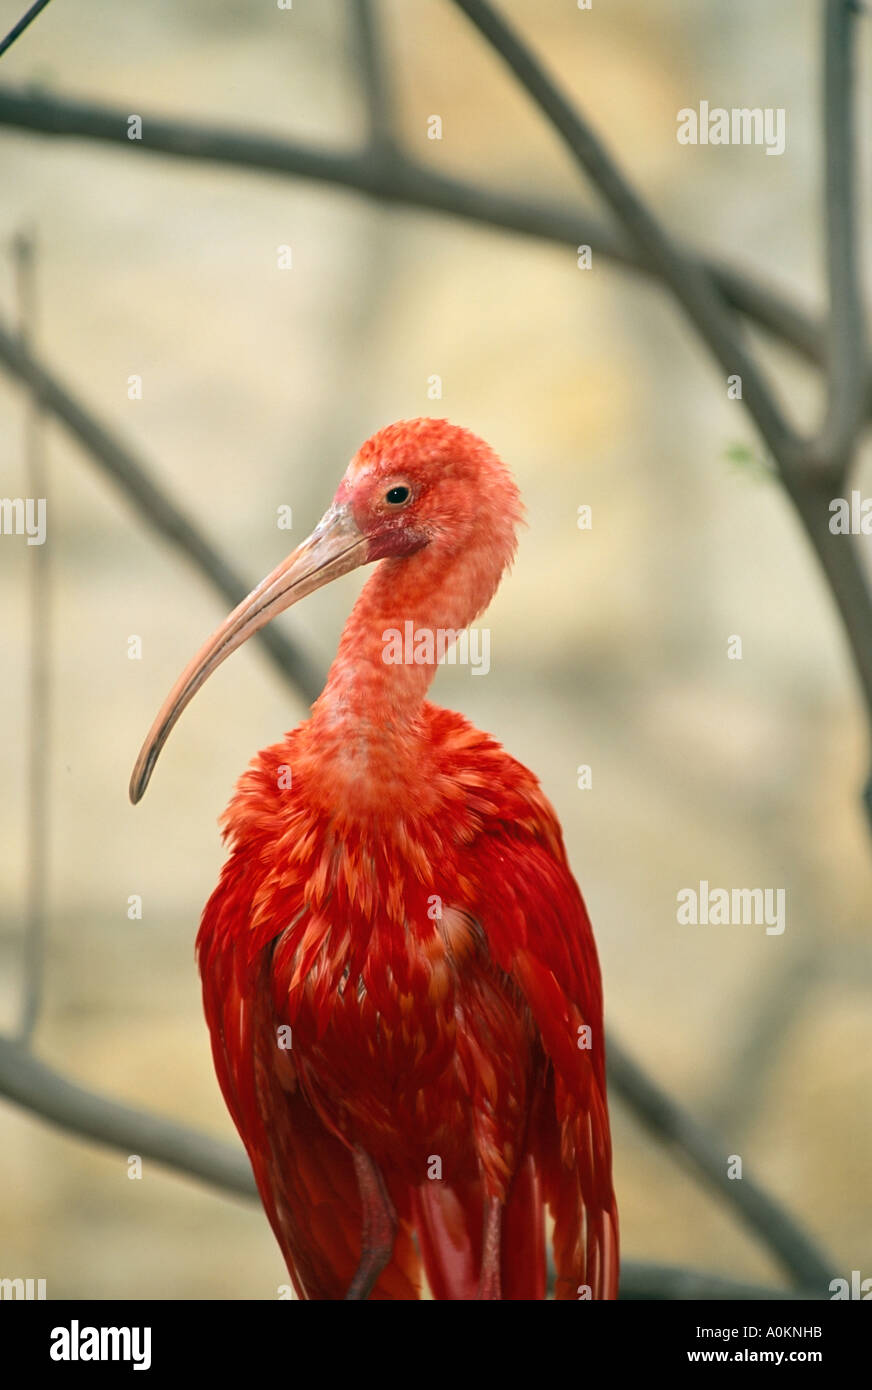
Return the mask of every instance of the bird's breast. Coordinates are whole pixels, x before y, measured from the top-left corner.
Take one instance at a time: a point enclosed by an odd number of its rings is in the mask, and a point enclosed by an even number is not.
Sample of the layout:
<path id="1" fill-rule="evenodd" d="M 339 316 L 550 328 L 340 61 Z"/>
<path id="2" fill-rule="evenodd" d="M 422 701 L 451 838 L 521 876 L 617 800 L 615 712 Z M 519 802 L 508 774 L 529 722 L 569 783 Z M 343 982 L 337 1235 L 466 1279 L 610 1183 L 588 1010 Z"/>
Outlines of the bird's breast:
<path id="1" fill-rule="evenodd" d="M 285 1091 L 301 1089 L 327 1128 L 363 1145 L 373 1157 L 406 1169 L 410 1180 L 421 1181 L 433 1154 L 457 1173 L 485 1152 L 494 1185 L 509 1171 L 522 1139 L 532 1076 L 539 1056 L 528 1009 L 492 958 L 476 904 L 483 896 L 473 865 L 456 841 L 454 820 L 438 840 L 405 830 L 387 835 L 359 829 L 338 833 L 334 825 L 298 819 L 284 855 L 277 825 L 267 824 L 262 838 L 249 831 L 230 861 L 204 916 L 199 942 L 207 1015 L 230 1076 L 224 1093 L 243 1094 L 260 1090 L 264 1066 Z"/>
<path id="2" fill-rule="evenodd" d="M 535 783 L 524 773 L 514 794 L 503 790 L 506 755 L 491 741 L 448 712 L 426 707 L 432 755 L 421 770 L 424 790 L 417 800 L 396 792 L 365 814 L 336 795 L 335 765 L 322 746 L 316 759 L 310 726 L 262 753 L 242 780 L 224 823 L 234 849 L 203 919 L 199 950 L 213 1037 L 227 1053 L 229 1070 L 245 1072 L 247 1040 L 240 1018 L 256 1016 L 260 1043 L 253 1049 L 288 1089 L 300 1087 L 326 1124 L 396 1162 L 401 1135 L 415 1147 L 410 1172 L 431 1152 L 446 1154 L 459 1142 L 468 1158 L 474 1126 L 487 1127 L 475 1140 L 480 1152 L 493 1150 L 492 1167 L 497 1182 L 521 1139 L 532 1074 L 541 1057 L 528 1011 L 514 986 L 492 958 L 482 920 L 493 900 L 493 884 L 481 880 L 477 843 L 504 814 L 517 825 L 537 814 Z M 277 1029 L 287 1032 L 288 1051 L 276 1054 Z"/>

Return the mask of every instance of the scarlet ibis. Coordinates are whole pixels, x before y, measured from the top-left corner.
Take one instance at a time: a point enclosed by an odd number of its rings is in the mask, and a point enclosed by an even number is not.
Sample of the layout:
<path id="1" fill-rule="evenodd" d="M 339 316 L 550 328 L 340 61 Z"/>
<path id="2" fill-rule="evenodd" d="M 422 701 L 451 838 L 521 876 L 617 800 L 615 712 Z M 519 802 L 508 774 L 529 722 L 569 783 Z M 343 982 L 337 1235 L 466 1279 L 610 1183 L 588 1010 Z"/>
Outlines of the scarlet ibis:
<path id="1" fill-rule="evenodd" d="M 310 1299 L 417 1299 L 424 1274 L 435 1299 L 543 1299 L 546 1295 L 546 1207 L 552 1216 L 557 1299 L 617 1297 L 618 1238 L 606 1091 L 600 972 L 591 924 L 568 864 L 558 820 L 533 774 L 465 719 L 424 699 L 436 668 L 436 646 L 425 634 L 460 633 L 486 608 L 515 552 L 521 497 L 509 471 L 486 442 L 446 421 L 424 418 L 385 427 L 359 449 L 318 527 L 233 612 L 183 671 L 146 737 L 130 782 L 131 801 L 140 800 L 167 735 L 196 691 L 233 650 L 289 605 L 360 565 L 379 562 L 353 608 L 323 691 L 306 722 L 254 758 L 222 819 L 230 856 L 203 914 L 196 946 L 219 1086 L 249 1155 L 260 1195 L 299 1296 Z M 390 640 L 411 621 L 415 637 L 411 661 L 385 660 Z"/>

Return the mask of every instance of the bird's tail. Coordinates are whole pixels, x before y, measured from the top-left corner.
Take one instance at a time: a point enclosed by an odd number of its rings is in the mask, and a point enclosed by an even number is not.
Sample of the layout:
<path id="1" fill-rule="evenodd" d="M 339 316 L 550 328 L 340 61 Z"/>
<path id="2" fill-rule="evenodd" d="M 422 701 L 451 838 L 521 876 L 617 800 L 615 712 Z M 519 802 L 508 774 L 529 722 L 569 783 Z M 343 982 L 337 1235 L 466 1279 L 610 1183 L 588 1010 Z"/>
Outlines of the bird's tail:
<path id="1" fill-rule="evenodd" d="M 477 1296 L 481 1272 L 485 1204 L 483 1188 L 478 1180 L 452 1187 L 429 1181 L 413 1193 L 413 1221 L 417 1232 L 424 1270 L 435 1300 L 474 1300 Z M 501 1276 L 502 1300 L 541 1300 L 545 1298 L 546 1275 L 543 1195 L 533 1159 L 528 1155 L 516 1175 L 503 1212 Z"/>

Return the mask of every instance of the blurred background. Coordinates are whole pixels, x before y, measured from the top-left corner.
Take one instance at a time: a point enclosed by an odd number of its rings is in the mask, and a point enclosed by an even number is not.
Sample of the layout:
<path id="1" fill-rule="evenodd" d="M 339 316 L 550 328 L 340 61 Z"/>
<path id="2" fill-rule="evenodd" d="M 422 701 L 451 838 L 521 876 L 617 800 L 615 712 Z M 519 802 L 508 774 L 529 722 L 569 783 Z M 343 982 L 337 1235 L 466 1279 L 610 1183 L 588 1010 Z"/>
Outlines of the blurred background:
<path id="1" fill-rule="evenodd" d="M 517 562 L 491 609 L 492 669 L 485 680 L 460 667 L 440 672 L 433 698 L 461 710 L 536 772 L 557 810 L 598 937 L 610 1027 L 654 1077 L 714 1130 L 832 1253 L 838 1274 L 871 1273 L 870 839 L 858 796 L 867 772 L 867 733 L 844 641 L 807 543 L 742 410 L 662 291 L 598 256 L 582 271 L 573 251 L 420 212 L 377 206 L 344 189 L 152 155 L 135 141 L 103 146 L 0 129 L 0 242 L 32 229 L 37 239 L 37 350 L 68 387 L 143 455 L 157 477 L 253 584 L 313 527 L 359 442 L 393 418 L 441 415 L 481 433 L 515 470 L 529 512 Z M 45 1001 L 34 1044 L 39 1056 L 83 1084 L 236 1140 L 213 1074 L 192 951 L 199 914 L 223 863 L 216 821 L 248 759 L 306 714 L 254 643 L 205 688 L 169 745 L 143 805 L 127 804 L 129 769 L 161 699 L 226 606 L 180 556 L 151 534 L 81 448 L 48 422 L 47 553 L 51 572 L 49 930 Z M 820 7 L 809 0 L 710 2 L 617 0 L 584 13 L 570 3 L 501 2 L 673 230 L 814 308 L 822 304 L 819 131 Z M 365 122 L 348 4 L 296 0 L 291 11 L 221 0 L 142 4 L 52 4 L 3 60 L 1 80 L 136 112 L 213 123 L 345 149 L 362 140 Z M 47 1278 L 48 1297 L 273 1298 L 287 1274 L 261 1209 L 149 1164 L 133 1182 L 125 1160 L 0 1102 L 0 1275 Z M 414 158 L 448 175 L 600 209 L 549 129 L 463 16 L 441 0 L 380 4 L 400 138 Z M 762 1248 L 617 1105 L 613 1132 L 624 1254 L 765 1282 L 785 1280 Z M 26 817 L 28 600 L 36 549 L 5 535 L 0 543 L 0 878 L 0 1027 L 11 1031 L 18 1017 L 27 875 Z M 699 103 L 785 108 L 787 148 L 679 146 L 675 113 Z M 705 878 L 714 886 L 786 888 L 787 928 L 679 926 L 675 894 Z M 326 667 L 363 576 L 344 579 L 279 621 Z M 25 392 L 0 376 L 0 494 L 25 496 Z M 767 344 L 764 355 L 799 423 L 813 425 L 822 403 L 815 375 Z M 17 313 L 12 257 L 0 258 L 0 314 L 13 324 Z M 0 31 L 18 19 L 22 0 L 0 0 Z M 292 535 L 276 528 L 279 506 L 293 507 Z M 278 269 L 278 246 L 292 247 L 293 269 Z M 579 505 L 592 507 L 592 530 L 578 530 Z M 129 376 L 142 376 L 142 400 L 128 400 Z M 431 115 L 442 117 L 442 141 L 426 138 Z M 126 915 L 132 894 L 142 895 L 142 921 Z M 730 636 L 742 637 L 742 660 L 727 659 Z M 577 788 L 578 765 L 591 766 L 591 789 Z M 869 165 L 868 91 L 861 157 Z"/>

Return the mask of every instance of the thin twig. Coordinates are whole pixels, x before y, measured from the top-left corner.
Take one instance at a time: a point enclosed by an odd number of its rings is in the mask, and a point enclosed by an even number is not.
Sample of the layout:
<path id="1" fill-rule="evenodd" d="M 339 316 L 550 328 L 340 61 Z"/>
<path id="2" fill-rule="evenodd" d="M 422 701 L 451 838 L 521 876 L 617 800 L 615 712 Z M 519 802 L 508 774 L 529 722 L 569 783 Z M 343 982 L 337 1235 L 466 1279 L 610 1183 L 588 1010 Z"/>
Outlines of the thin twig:
<path id="1" fill-rule="evenodd" d="M 0 58 L 4 54 L 28 27 L 49 2 L 49 0 L 35 0 L 35 2 L 20 20 L 0 42 Z"/>
<path id="2" fill-rule="evenodd" d="M 29 1041 L 34 1033 L 43 995 L 48 883 L 50 739 L 50 660 L 51 628 L 49 547 L 45 538 L 30 549 L 31 584 L 30 597 L 30 649 L 28 719 L 27 856 L 27 898 L 23 946 L 24 980 L 19 1036 L 22 1041 Z M 31 351 L 37 336 L 36 245 L 32 233 L 16 236 L 14 246 L 19 322 L 19 340 L 24 348 Z M 47 499 L 48 493 L 41 408 L 35 394 L 27 398 L 25 429 L 25 449 L 27 493 L 36 506 L 45 501 L 47 526 L 53 524 L 48 517 Z"/>
<path id="3" fill-rule="evenodd" d="M 87 409 L 0 323 L 0 365 L 24 383 L 44 410 L 55 416 L 78 440 L 136 508 L 136 513 L 187 557 L 232 607 L 251 589 L 193 521 L 166 494 L 154 480 L 145 464 Z M 309 702 L 316 698 L 323 686 L 323 674 L 304 650 L 273 626 L 267 626 L 255 634 L 277 668 Z"/>

